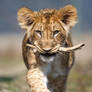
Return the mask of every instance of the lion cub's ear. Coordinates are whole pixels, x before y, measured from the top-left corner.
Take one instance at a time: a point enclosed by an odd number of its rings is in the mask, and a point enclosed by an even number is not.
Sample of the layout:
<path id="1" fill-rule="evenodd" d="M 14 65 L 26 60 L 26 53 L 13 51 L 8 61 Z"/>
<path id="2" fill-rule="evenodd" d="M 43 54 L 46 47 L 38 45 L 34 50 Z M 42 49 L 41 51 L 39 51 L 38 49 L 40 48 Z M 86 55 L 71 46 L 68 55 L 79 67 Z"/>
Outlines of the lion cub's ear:
<path id="1" fill-rule="evenodd" d="M 74 26 L 77 22 L 77 10 L 74 6 L 70 5 L 69 5 L 65 6 L 65 7 L 58 10 L 58 15 L 60 19 L 62 22 L 63 23 L 64 23 L 67 29 L 69 29 Z"/>
<path id="2" fill-rule="evenodd" d="M 19 25 L 22 27 L 20 28 L 27 29 L 28 27 L 29 26 L 33 23 L 34 19 L 33 20 L 34 15 L 34 11 L 33 13 L 30 9 L 26 8 L 22 8 L 18 10 L 20 11 L 17 12 L 17 18 L 19 22 Z"/>

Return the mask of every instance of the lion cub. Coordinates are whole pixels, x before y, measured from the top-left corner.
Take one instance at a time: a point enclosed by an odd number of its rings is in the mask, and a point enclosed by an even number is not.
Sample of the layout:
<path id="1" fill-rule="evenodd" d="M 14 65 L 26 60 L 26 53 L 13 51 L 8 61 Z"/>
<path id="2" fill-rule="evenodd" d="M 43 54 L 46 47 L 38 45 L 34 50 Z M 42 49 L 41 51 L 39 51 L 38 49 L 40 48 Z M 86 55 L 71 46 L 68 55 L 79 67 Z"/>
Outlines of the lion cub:
<path id="1" fill-rule="evenodd" d="M 26 30 L 22 46 L 22 50 L 24 61 L 28 69 L 27 78 L 28 83 L 31 89 L 30 88 L 30 92 L 65 92 L 66 84 L 67 79 L 69 71 L 71 68 L 74 62 L 74 53 L 72 52 L 59 52 L 57 48 L 59 46 L 67 47 L 71 47 L 72 45 L 72 43 L 69 30 L 76 24 L 77 16 L 77 11 L 75 7 L 71 5 L 68 5 L 58 10 L 54 9 L 43 9 L 37 12 L 38 11 L 33 11 L 27 8 L 23 8 L 19 9 L 18 14 L 18 18 L 19 24 L 21 27 L 21 28 Z M 28 47 L 27 44 L 29 44 L 33 46 L 34 47 Z"/>

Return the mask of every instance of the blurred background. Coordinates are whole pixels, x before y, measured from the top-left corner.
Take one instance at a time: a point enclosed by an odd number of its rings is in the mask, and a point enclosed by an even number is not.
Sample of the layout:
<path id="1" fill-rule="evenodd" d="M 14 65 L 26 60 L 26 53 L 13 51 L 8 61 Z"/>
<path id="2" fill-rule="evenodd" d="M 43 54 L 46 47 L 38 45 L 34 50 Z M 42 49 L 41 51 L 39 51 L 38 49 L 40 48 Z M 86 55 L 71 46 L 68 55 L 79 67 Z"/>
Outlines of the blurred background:
<path id="1" fill-rule="evenodd" d="M 82 49 L 76 52 L 76 58 L 75 63 L 71 71 L 68 79 L 67 92 L 92 92 L 92 1 L 90 0 L 0 0 L 0 92 L 28 92 L 29 90 L 28 86 L 26 82 L 26 74 L 27 70 L 23 62 L 22 56 L 21 53 L 21 47 L 22 41 L 25 31 L 22 31 L 18 24 L 17 19 L 17 12 L 19 8 L 24 7 L 24 6 L 36 11 L 37 9 L 37 11 L 43 8 L 54 8 L 58 9 L 63 7 L 68 4 L 71 4 L 78 8 L 78 22 L 76 26 L 71 30 L 73 41 L 74 44 L 82 43 L 81 42 L 86 44 L 86 46 Z"/>

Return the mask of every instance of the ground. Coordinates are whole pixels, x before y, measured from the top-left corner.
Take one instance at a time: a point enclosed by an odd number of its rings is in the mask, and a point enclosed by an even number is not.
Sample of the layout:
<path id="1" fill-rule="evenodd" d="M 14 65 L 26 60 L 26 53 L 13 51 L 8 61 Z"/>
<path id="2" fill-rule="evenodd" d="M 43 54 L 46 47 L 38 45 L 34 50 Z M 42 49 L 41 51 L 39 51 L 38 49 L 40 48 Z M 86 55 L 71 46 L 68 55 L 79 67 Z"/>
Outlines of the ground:
<path id="1" fill-rule="evenodd" d="M 26 81 L 26 74 L 27 70 L 23 62 L 22 58 L 20 59 L 18 59 L 19 57 L 16 59 L 15 60 L 13 56 L 11 60 L 10 57 L 4 57 L 6 58 L 1 58 L 3 62 L 0 62 L 0 74 L 1 72 L 0 81 L 0 92 L 29 92 L 29 88 Z M 70 72 L 68 79 L 67 90 L 67 92 L 92 92 L 92 70 L 91 72 L 92 68 L 92 63 L 91 61 L 87 61 L 90 62 L 84 66 L 77 64 L 75 64 Z M 17 62 L 12 62 L 12 60 L 14 60 Z"/>

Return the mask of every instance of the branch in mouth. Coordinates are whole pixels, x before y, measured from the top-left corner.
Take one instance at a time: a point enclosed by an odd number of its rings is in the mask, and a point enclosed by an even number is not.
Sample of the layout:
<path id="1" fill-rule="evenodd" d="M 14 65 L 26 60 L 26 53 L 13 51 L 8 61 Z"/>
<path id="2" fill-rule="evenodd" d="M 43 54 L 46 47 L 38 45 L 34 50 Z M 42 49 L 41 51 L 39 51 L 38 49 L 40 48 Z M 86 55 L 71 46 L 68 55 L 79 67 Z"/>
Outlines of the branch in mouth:
<path id="1" fill-rule="evenodd" d="M 58 51 L 64 52 L 68 52 L 75 51 L 82 48 L 82 47 L 86 45 L 82 43 L 71 47 L 58 47 Z M 33 45 L 29 44 L 25 45 L 27 46 L 30 47 L 35 51 L 33 52 L 37 52 L 37 47 Z"/>
<path id="2" fill-rule="evenodd" d="M 61 51 L 65 52 L 69 52 L 74 51 L 80 49 L 84 46 L 86 45 L 84 44 L 80 44 L 70 47 L 59 47 L 59 51 L 60 51 L 63 52 Z"/>
<path id="3" fill-rule="evenodd" d="M 34 45 L 28 44 L 25 46 L 30 47 L 36 49 L 36 47 Z"/>
<path id="4" fill-rule="evenodd" d="M 30 44 L 26 44 L 26 46 L 32 48 L 34 53 L 38 52 L 37 51 L 37 50 L 36 46 Z"/>

